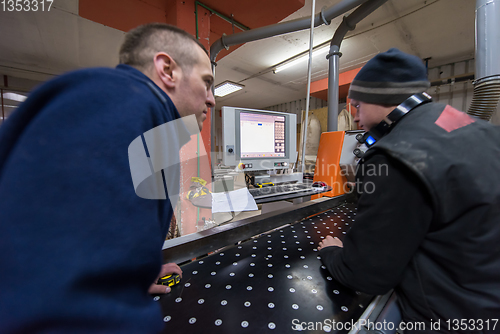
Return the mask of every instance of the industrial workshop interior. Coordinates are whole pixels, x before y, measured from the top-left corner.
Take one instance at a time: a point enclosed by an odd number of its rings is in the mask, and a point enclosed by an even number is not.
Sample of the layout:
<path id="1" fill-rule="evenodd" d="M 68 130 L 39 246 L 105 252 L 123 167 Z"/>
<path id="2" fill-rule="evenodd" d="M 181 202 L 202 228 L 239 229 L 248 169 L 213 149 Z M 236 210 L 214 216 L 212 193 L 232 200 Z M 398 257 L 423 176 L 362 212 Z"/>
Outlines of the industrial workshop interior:
<path id="1" fill-rule="evenodd" d="M 150 329 L 124 325 L 145 314 L 164 333 L 462 333 L 498 333 L 500 313 L 499 247 L 481 248 L 485 234 L 500 244 L 500 236 L 493 220 L 499 225 L 500 185 L 498 181 L 500 106 L 500 0 L 40 0 L 0 1 L 0 86 L 1 108 L 0 137 L 0 211 L 2 267 L 13 274 L 63 239 L 72 244 L 53 251 L 60 254 L 79 247 L 86 250 L 70 255 L 94 280 L 58 284 L 61 270 L 47 271 L 66 303 L 64 313 L 38 294 L 46 287 L 37 285 L 38 268 L 24 279 L 29 291 L 23 312 L 4 303 L 17 298 L 3 280 L 0 333 L 152 333 Z M 112 123 L 99 122 L 91 109 L 50 117 L 50 99 L 63 94 L 78 80 L 91 80 L 75 71 L 91 68 L 113 69 L 120 63 L 119 52 L 128 31 L 154 22 L 173 25 L 187 32 L 206 49 L 213 79 L 205 93 L 216 102 L 208 105 L 202 127 L 175 110 L 180 122 L 165 119 L 133 135 L 126 146 L 114 149 L 124 160 L 124 169 L 107 169 L 97 176 L 55 149 L 40 161 L 28 154 L 30 137 L 44 151 L 52 136 L 61 142 L 70 137 L 74 153 L 91 151 L 78 145 L 113 146 L 117 140 Z M 104 261 L 106 245 L 122 240 L 112 255 L 125 260 L 138 249 L 133 234 L 113 234 L 129 223 L 136 201 L 143 208 L 167 204 L 170 216 L 155 208 L 166 229 L 155 229 L 159 256 L 153 267 L 170 264 L 179 269 L 148 277 L 168 293 L 141 294 L 134 316 L 120 312 L 122 306 L 91 315 L 106 299 L 111 306 L 112 293 L 100 298 L 102 288 L 94 262 Z M 97 107 L 103 115 L 114 98 L 97 76 L 85 86 L 88 94 L 72 103 Z M 178 101 L 142 74 L 150 90 L 137 90 L 136 112 L 149 113 L 151 106 L 141 107 L 141 94 L 154 94 L 175 109 Z M 115 179 L 119 170 L 127 183 L 122 186 L 132 200 L 108 206 L 107 180 Z M 85 228 L 86 221 L 102 216 L 105 221 L 115 221 L 104 238 L 95 227 Z M 116 272 L 116 282 L 141 272 L 143 258 Z M 385 100 L 418 80 L 426 86 L 393 103 Z M 79 196 L 83 191 L 107 198 L 89 208 Z M 57 227 L 55 221 L 69 212 L 82 223 Z M 369 105 L 388 111 L 368 126 Z M 180 130 L 187 129 L 189 138 L 177 148 L 161 141 L 180 141 Z M 54 199 L 55 193 L 77 198 L 70 207 Z M 100 164 L 106 153 L 96 152 L 82 158 Z M 134 221 L 141 226 L 159 225 L 147 215 Z M 75 191 L 63 179 L 73 169 L 72 183 L 82 179 Z M 22 207 L 12 195 L 25 186 Z M 87 297 L 71 297 L 71 291 L 80 287 Z M 58 172 L 23 172 L 49 169 L 56 164 Z M 88 316 L 76 321 L 71 309 Z M 455 227 L 467 223 L 475 233 Z M 458 250 L 450 239 L 468 246 Z M 86 125 L 74 129 L 72 118 Z M 474 307 L 491 313 L 468 313 Z M 406 75 L 396 66 L 410 66 Z"/>

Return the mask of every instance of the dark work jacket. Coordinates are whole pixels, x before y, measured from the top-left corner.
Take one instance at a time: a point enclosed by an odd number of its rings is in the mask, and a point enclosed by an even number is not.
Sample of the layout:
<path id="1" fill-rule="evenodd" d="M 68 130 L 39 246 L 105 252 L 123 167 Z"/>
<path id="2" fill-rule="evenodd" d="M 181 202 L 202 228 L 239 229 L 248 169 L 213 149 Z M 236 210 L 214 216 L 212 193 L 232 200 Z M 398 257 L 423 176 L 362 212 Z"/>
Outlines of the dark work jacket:
<path id="1" fill-rule="evenodd" d="M 146 291 L 158 275 L 162 261 L 161 250 L 173 211 L 169 200 L 152 200 L 140 198 L 135 193 L 129 166 L 128 148 L 131 142 L 146 131 L 180 117 L 170 98 L 142 73 L 127 65 L 119 65 L 116 69 L 106 68 L 81 70 L 58 77 L 36 89 L 0 128 L 0 298 L 0 333 L 156 333 L 162 329 L 163 323 L 159 306 Z"/>
<path id="2" fill-rule="evenodd" d="M 429 222 L 421 221 L 425 229 L 408 264 L 401 271 L 393 285 L 397 293 L 405 321 L 445 321 L 449 319 L 494 319 L 500 315 L 500 147 L 500 129 L 480 120 L 475 120 L 449 106 L 435 103 L 429 103 L 418 107 L 400 120 L 391 131 L 366 152 L 361 164 L 378 156 L 385 156 L 406 175 L 413 175 L 414 182 L 432 210 Z M 352 276 L 342 249 L 334 247 L 321 250 L 323 261 L 329 263 L 329 269 L 336 273 L 335 277 L 345 284 L 361 291 L 381 293 L 385 291 L 366 291 L 364 284 L 356 284 L 356 275 Z M 405 187 L 393 188 L 391 196 L 400 206 L 392 208 L 398 212 L 419 212 L 412 202 L 405 203 Z M 376 198 L 372 199 L 373 210 L 388 211 L 387 203 L 379 207 Z M 360 208 L 357 221 L 351 231 L 362 225 L 361 218 L 364 208 Z M 372 255 L 379 253 L 376 247 L 392 248 L 392 244 L 374 245 Z M 379 221 L 375 218 L 368 224 L 384 226 L 385 222 Z M 392 223 L 404 229 L 405 220 Z M 398 247 L 392 249 L 397 258 Z M 361 194 L 360 201 L 370 194 Z M 370 269 L 363 273 L 370 277 Z M 424 211 L 427 206 L 419 203 Z M 371 247 L 365 244 L 360 249 Z M 387 182 L 392 179 L 388 174 Z M 354 234 L 364 232 L 357 230 Z"/>

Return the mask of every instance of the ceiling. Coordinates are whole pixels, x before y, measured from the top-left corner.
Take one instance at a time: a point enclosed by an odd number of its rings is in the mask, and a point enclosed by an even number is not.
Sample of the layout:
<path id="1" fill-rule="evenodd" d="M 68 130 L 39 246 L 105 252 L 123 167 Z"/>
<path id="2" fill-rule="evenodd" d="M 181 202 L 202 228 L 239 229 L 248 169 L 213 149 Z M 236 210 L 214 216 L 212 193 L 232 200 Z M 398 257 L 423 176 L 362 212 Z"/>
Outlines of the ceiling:
<path id="1" fill-rule="evenodd" d="M 357 25 L 356 29 L 348 33 L 341 46 L 340 72 L 350 70 L 359 67 L 376 54 L 395 47 L 423 58 L 429 58 L 429 68 L 456 61 L 474 58 L 475 0 L 390 0 Z M 293 67 L 274 74 L 271 69 L 277 64 L 309 48 L 309 30 L 294 33 L 245 44 L 220 61 L 216 69 L 216 84 L 228 79 L 243 84 L 245 88 L 228 96 L 215 99 L 218 106 L 226 105 L 242 107 L 260 108 L 305 98 L 307 91 L 307 61 Z M 315 29 L 313 46 L 330 41 L 342 18 L 338 17 L 328 26 L 323 25 Z M 325 52 L 313 58 L 312 67 L 312 81 L 328 77 L 328 63 Z M 307 0 L 304 7 L 284 20 L 288 20 L 311 15 L 311 0 Z M 316 7 L 331 6 L 340 1 L 317 0 Z"/>
<path id="2" fill-rule="evenodd" d="M 42 81 L 64 72 L 84 67 L 116 65 L 118 49 L 124 34 L 121 30 L 107 26 L 79 16 L 79 0 L 57 1 L 50 12 L 39 13 L 14 13 L 0 12 L 0 28 L 2 35 L 0 42 L 0 74 Z M 393 46 L 423 58 L 430 58 L 428 66 L 432 67 L 452 62 L 474 58 L 474 0 L 390 0 L 357 25 L 354 31 L 349 32 L 342 44 L 340 64 L 341 72 L 359 67 L 376 54 Z M 228 80 L 246 85 L 243 90 L 216 100 L 218 108 L 225 105 L 255 108 L 261 108 L 305 98 L 307 78 L 307 62 L 274 74 L 271 69 L 277 64 L 299 53 L 307 50 L 309 46 L 309 30 L 289 34 L 248 43 L 238 48 L 220 60 L 216 69 L 216 84 Z M 329 26 L 322 25 L 314 30 L 314 46 L 329 41 L 341 21 L 341 17 L 334 19 Z M 312 81 L 328 77 L 326 53 L 313 58 Z M 311 15 L 311 0 L 306 0 L 304 6 L 283 20 L 289 20 Z M 251 1 L 257 5 L 248 6 L 248 12 L 255 16 L 259 12 L 271 10 L 264 5 L 265 1 Z M 341 0 L 316 0 L 316 11 L 336 4 Z M 252 27 L 252 21 L 245 17 L 245 12 L 240 11 L 234 16 L 236 20 Z M 230 16 L 232 8 L 219 5 L 218 11 Z M 214 42 L 220 31 L 210 36 L 210 43 Z M 225 0 L 227 4 L 237 0 Z"/>

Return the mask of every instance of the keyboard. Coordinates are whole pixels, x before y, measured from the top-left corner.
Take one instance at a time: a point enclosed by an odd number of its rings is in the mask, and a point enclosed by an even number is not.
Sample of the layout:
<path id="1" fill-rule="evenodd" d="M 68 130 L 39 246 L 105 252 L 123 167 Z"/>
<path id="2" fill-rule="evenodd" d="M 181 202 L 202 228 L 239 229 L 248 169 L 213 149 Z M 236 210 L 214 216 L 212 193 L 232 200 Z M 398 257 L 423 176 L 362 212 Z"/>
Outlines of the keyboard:
<path id="1" fill-rule="evenodd" d="M 309 192 L 314 193 L 315 189 L 308 184 L 298 183 L 293 184 L 287 184 L 265 187 L 261 188 L 249 189 L 250 194 L 255 198 L 253 199 L 258 199 L 275 196 L 282 195 L 291 194 L 301 192 Z"/>

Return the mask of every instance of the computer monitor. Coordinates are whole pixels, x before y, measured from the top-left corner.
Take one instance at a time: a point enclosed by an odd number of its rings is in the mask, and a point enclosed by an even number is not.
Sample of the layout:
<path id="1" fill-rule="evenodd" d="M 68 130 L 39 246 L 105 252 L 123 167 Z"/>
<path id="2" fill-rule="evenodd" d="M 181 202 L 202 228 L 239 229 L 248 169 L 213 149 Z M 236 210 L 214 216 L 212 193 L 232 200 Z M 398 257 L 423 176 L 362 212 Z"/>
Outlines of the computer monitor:
<path id="1" fill-rule="evenodd" d="M 222 107 L 222 164 L 226 166 L 236 166 L 243 171 L 255 171 L 285 169 L 289 168 L 291 164 L 295 163 L 297 157 L 296 144 L 296 114 L 232 107 Z"/>

